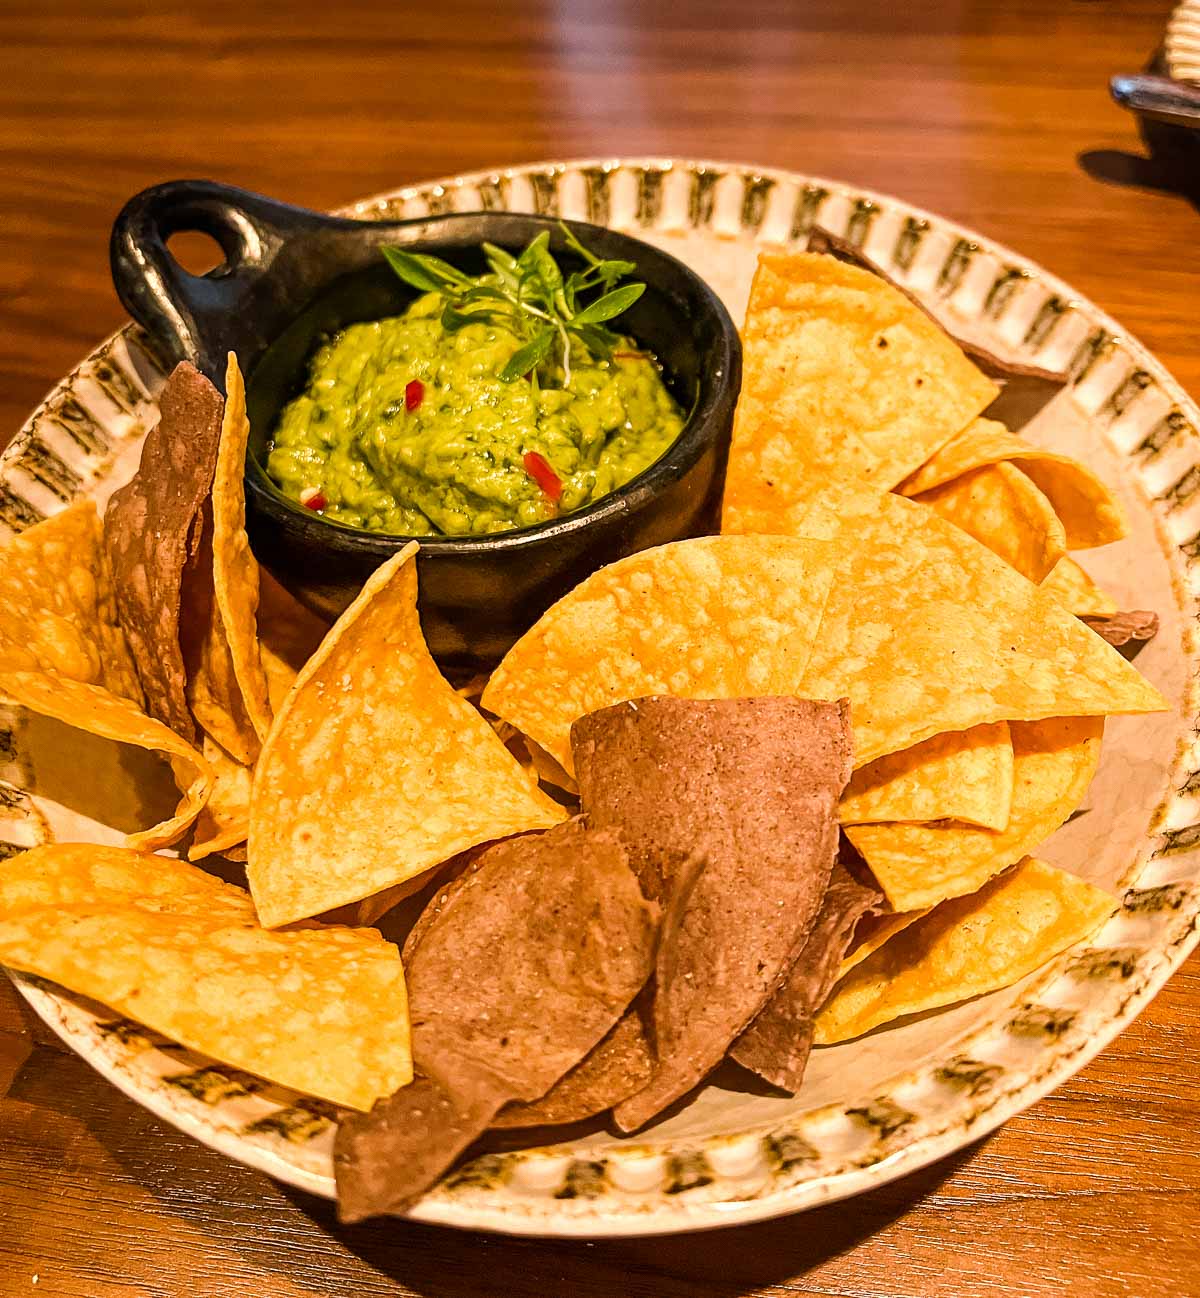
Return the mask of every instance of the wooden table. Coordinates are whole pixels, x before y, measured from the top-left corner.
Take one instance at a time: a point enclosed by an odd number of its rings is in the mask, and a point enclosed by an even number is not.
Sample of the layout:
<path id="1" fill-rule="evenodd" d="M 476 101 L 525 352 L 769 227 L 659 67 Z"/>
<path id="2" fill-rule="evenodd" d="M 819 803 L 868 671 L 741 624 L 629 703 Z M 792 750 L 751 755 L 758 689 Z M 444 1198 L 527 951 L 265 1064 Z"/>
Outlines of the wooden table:
<path id="1" fill-rule="evenodd" d="M 107 279 L 107 227 L 125 196 L 169 176 L 209 175 L 321 208 L 418 178 L 524 160 L 588 154 L 702 155 L 801 169 L 892 192 L 998 237 L 1037 259 L 1110 310 L 1199 395 L 1199 173 L 1145 160 L 1134 123 L 1107 100 L 1108 75 L 1140 66 L 1162 34 L 1168 0 L 974 0 L 524 0 L 427 0 L 423 3 L 160 4 L 44 2 L 0 7 L 0 223 L 0 305 L 3 345 L 0 428 L 11 434 L 47 388 L 123 318 Z M 0 997 L 0 1175 L 0 1295 L 69 1298 L 292 1298 L 299 1295 L 606 1296 L 1200 1294 L 1199 964 L 1193 959 L 1134 1027 L 1072 1082 L 987 1140 L 915 1176 L 845 1204 L 762 1226 L 687 1238 L 602 1244 L 515 1242 L 390 1222 L 345 1230 L 326 1206 L 225 1161 L 157 1122 L 24 1022 L 9 988 Z"/>

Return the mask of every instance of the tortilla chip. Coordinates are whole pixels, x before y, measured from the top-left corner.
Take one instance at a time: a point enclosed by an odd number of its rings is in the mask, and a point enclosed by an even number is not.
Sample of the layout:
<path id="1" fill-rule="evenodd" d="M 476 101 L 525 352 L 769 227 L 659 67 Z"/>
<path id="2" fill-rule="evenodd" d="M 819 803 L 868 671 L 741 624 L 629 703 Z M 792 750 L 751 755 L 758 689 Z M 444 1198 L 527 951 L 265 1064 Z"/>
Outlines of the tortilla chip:
<path id="1" fill-rule="evenodd" d="M 808 938 L 785 981 L 729 1050 L 733 1060 L 794 1095 L 800 1088 L 813 1041 L 815 1013 L 840 975 L 840 962 L 861 917 L 883 900 L 877 888 L 860 882 L 840 863 L 835 864 L 820 911 Z"/>
<path id="2" fill-rule="evenodd" d="M 56 843 L 35 848 L 7 861 L 0 875 L 0 916 L 7 919 L 25 911 L 87 906 L 98 910 L 130 907 L 151 912 L 178 914 L 211 911 L 236 920 L 254 921 L 254 909 L 248 894 L 198 869 L 178 868 L 173 860 L 122 848 L 83 843 Z"/>
<path id="3" fill-rule="evenodd" d="M 259 568 L 251 550 L 245 528 L 244 472 L 250 430 L 243 379 L 234 354 L 229 353 L 227 369 L 227 395 L 212 492 L 214 533 L 213 548 L 215 589 L 220 618 L 242 699 L 259 741 L 265 740 L 273 720 L 266 679 L 259 654 L 257 615 L 259 600 Z"/>
<path id="4" fill-rule="evenodd" d="M 566 813 L 537 789 L 481 716 L 440 675 L 422 638 L 417 611 L 416 544 L 411 544 L 379 568 L 303 668 L 275 720 L 255 770 L 248 845 L 248 877 L 262 923 L 272 928 L 369 897 L 419 874 L 474 844 L 556 824 Z"/>
<path id="5" fill-rule="evenodd" d="M 951 823 L 920 825 L 879 824 L 846 827 L 846 835 L 868 864 L 895 911 L 914 911 L 978 889 L 983 883 L 1045 841 L 1080 805 L 1098 765 L 1104 718 L 1074 717 L 1010 724 L 1014 761 L 1013 797 L 1008 827 L 1000 832 Z"/>
<path id="6" fill-rule="evenodd" d="M 406 1208 L 435 1181 L 509 1100 L 537 1100 L 611 1029 L 650 972 L 657 928 L 655 909 L 644 900 L 616 835 L 588 830 L 574 820 L 547 832 L 511 840 L 491 848 L 438 899 L 436 914 L 407 958 L 418 1082 L 379 1104 L 367 1118 L 352 1117 L 338 1126 L 334 1160 L 340 1216 L 348 1221 Z"/>
<path id="7" fill-rule="evenodd" d="M 197 735 L 185 692 L 185 667 L 180 635 L 180 617 L 185 566 L 199 549 L 202 532 L 202 508 L 209 495 L 216 460 L 223 405 L 219 392 L 187 362 L 177 365 L 159 396 L 160 421 L 145 438 L 138 474 L 111 497 L 104 519 L 104 537 L 113 572 L 119 616 L 133 655 L 150 714 L 191 742 Z"/>
<path id="8" fill-rule="evenodd" d="M 918 911 L 898 913 L 889 911 L 865 916 L 855 931 L 851 948 L 842 960 L 838 975 L 839 979 L 905 929 L 928 913 L 929 907 Z"/>
<path id="9" fill-rule="evenodd" d="M 215 777 L 208 761 L 187 742 L 159 722 L 145 715 L 132 702 L 92 685 L 37 673 L 9 672 L 0 674 L 0 694 L 32 711 L 93 735 L 165 754 L 184 793 L 173 818 L 126 837 L 128 847 L 152 853 L 179 840 L 196 819 L 211 794 Z"/>
<path id="10" fill-rule="evenodd" d="M 828 542 L 765 536 L 725 536 L 685 540 L 637 553 L 592 574 L 548 610 L 505 656 L 483 692 L 482 706 L 513 724 L 573 774 L 569 727 L 581 716 L 614 703 L 651 695 L 691 698 L 733 698 L 795 694 L 819 624 L 835 560 L 835 548 Z"/>
<path id="11" fill-rule="evenodd" d="M 820 227 L 812 227 L 805 250 L 832 256 L 870 271 L 898 290 L 939 325 L 958 345 L 983 374 L 1003 384 L 1000 393 L 990 404 L 985 413 L 1011 427 L 1018 427 L 1027 422 L 1067 386 L 1068 380 L 1065 374 L 1025 363 L 1012 361 L 988 350 L 972 339 L 957 334 L 933 313 L 916 294 L 906 288 L 855 244 Z"/>
<path id="12" fill-rule="evenodd" d="M 1032 973 L 1057 954 L 1087 937 L 1114 911 L 1115 899 L 1094 885 L 1028 856 L 1011 870 L 988 883 L 980 892 L 944 903 L 891 940 L 840 982 L 816 1020 L 816 1040 L 821 1046 L 856 1037 L 886 1022 L 1005 988 Z"/>
<path id="13" fill-rule="evenodd" d="M 1117 602 L 1099 587 L 1079 564 L 1069 556 L 1064 556 L 1046 578 L 1040 583 L 1043 590 L 1055 598 L 1072 613 L 1080 617 L 1106 617 L 1118 613 Z"/>
<path id="14" fill-rule="evenodd" d="M 36 671 L 97 685 L 141 705 L 143 697 L 134 662 L 117 614 L 112 573 L 103 544 L 103 530 L 93 501 L 85 498 L 0 545 L 0 671 Z"/>
<path id="15" fill-rule="evenodd" d="M 902 294 L 871 273 L 816 254 L 760 254 L 743 333 L 743 380 L 729 457 L 721 530 L 795 534 L 798 511 L 831 483 L 842 480 L 884 491 L 896 485 L 971 421 L 997 396 L 997 386 L 978 372 L 941 328 Z"/>
<path id="16" fill-rule="evenodd" d="M 540 1099 L 525 1103 L 510 1103 L 492 1120 L 491 1127 L 501 1129 L 570 1124 L 592 1118 L 612 1108 L 622 1100 L 644 1087 L 652 1077 L 653 1055 L 642 1016 L 632 1007 L 593 1049 Z"/>
<path id="17" fill-rule="evenodd" d="M 268 1080 L 351 1108 L 364 1109 L 409 1081 L 412 1075 L 404 978 L 398 950 L 372 930 L 316 928 L 277 934 L 257 926 L 248 894 L 179 861 L 105 848 L 70 845 L 41 848 L 7 862 L 0 880 L 0 961 L 92 998 L 187 1047 Z"/>
<path id="18" fill-rule="evenodd" d="M 649 1085 L 616 1106 L 615 1119 L 624 1131 L 640 1127 L 701 1081 L 780 985 L 806 942 L 823 900 L 837 848 L 836 803 L 850 770 L 849 728 L 845 708 L 793 698 L 706 700 L 645 698 L 607 708 L 579 720 L 571 731 L 583 810 L 590 826 L 618 830 L 645 893 L 666 903 L 667 912 L 657 958 L 653 1015 L 657 1057 Z"/>
<path id="19" fill-rule="evenodd" d="M 950 819 L 1001 831 L 1008 825 L 1013 787 L 1013 751 L 1007 722 L 1001 721 L 934 736 L 912 748 L 882 757 L 855 772 L 839 805 L 839 822 L 844 825 L 890 822 L 925 822 Z"/>
<path id="20" fill-rule="evenodd" d="M 1064 527 L 1067 545 L 1073 549 L 1088 548 L 1120 540 L 1129 532 L 1121 507 L 1106 485 L 1086 466 L 1068 456 L 1051 452 L 1021 439 L 996 420 L 978 419 L 942 448 L 897 488 L 901 494 L 912 497 L 983 466 L 1011 462 L 1031 479 L 1048 498 Z"/>
<path id="21" fill-rule="evenodd" d="M 857 766 L 914 745 L 940 732 L 964 730 L 985 722 L 1166 710 L 1165 699 L 1127 662 L 1062 607 L 968 535 L 912 501 L 890 494 L 881 497 L 878 509 L 856 521 L 838 568 L 798 694 L 806 697 L 851 700 Z"/>
<path id="22" fill-rule="evenodd" d="M 1064 528 L 1048 499 L 1027 476 L 1005 461 L 973 470 L 911 498 L 930 507 L 943 518 L 966 531 L 1032 582 L 1041 582 L 1067 552 Z"/>
<path id="23" fill-rule="evenodd" d="M 1108 643 L 1120 649 L 1130 646 L 1139 647 L 1157 634 L 1160 621 L 1156 612 L 1144 610 L 1131 610 L 1102 617 L 1086 616 L 1082 619 L 1091 629 Z"/>
<path id="24" fill-rule="evenodd" d="M 223 852 L 247 839 L 253 771 L 223 749 L 216 741 L 206 734 L 202 741 L 202 752 L 214 774 L 214 785 L 208 800 L 197 818 L 193 842 L 187 853 L 189 861 L 197 861 L 211 854 Z"/>

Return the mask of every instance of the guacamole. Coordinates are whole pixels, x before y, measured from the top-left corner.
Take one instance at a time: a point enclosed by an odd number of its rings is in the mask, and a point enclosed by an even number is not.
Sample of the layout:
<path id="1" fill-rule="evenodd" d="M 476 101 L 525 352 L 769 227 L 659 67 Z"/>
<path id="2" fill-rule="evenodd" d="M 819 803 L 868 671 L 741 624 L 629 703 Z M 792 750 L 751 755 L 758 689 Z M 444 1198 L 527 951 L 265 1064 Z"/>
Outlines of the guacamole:
<path id="1" fill-rule="evenodd" d="M 285 494 L 337 521 L 375 531 L 413 536 L 483 534 L 529 526 L 587 506 L 633 478 L 659 458 L 681 433 L 686 418 L 664 384 L 654 360 L 631 343 L 602 360 L 576 346 L 565 386 L 561 368 L 505 383 L 498 374 L 524 341 L 497 322 L 470 323 L 451 332 L 442 327 L 440 294 L 429 293 L 415 301 L 403 315 L 351 325 L 329 338 L 312 356 L 304 390 L 281 411 L 267 463 L 268 474 Z"/>

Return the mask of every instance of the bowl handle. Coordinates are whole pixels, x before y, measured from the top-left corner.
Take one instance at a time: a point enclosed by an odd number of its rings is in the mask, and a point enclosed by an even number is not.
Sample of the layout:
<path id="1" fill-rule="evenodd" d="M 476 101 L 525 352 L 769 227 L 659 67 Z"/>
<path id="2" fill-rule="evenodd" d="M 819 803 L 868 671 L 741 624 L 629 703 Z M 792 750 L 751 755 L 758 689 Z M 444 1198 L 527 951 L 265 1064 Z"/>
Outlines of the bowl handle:
<path id="1" fill-rule="evenodd" d="M 270 200 L 251 192 L 205 180 L 182 180 L 150 187 L 128 201 L 114 222 L 110 242 L 110 262 L 114 286 L 124 307 L 177 361 L 189 360 L 223 389 L 224 357 L 228 350 L 257 352 L 267 340 L 255 337 L 254 312 L 241 310 L 266 274 L 285 239 L 316 230 L 329 220 L 315 212 Z M 224 264 L 205 275 L 195 275 L 184 269 L 168 249 L 167 240 L 179 231 L 197 231 L 213 237 L 225 255 Z"/>

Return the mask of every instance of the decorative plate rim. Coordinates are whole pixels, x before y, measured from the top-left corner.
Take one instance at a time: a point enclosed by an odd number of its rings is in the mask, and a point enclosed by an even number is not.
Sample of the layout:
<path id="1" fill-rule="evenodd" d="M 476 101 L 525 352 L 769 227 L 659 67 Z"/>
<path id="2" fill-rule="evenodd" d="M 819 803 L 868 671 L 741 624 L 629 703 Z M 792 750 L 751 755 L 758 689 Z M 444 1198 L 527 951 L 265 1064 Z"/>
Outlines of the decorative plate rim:
<path id="1" fill-rule="evenodd" d="M 1169 75 L 1176 80 L 1200 84 L 1200 0 L 1182 0 L 1171 13 L 1166 30 L 1163 49 Z"/>
<path id="2" fill-rule="evenodd" d="M 1101 943 L 1067 951 L 1003 1010 L 948 1043 L 938 1065 L 901 1071 L 873 1090 L 885 1092 L 756 1125 L 734 1135 L 648 1138 L 618 1146 L 529 1149 L 476 1159 L 489 1170 L 450 1177 L 412 1210 L 413 1220 L 512 1234 L 600 1237 L 673 1233 L 762 1220 L 847 1197 L 916 1170 L 989 1132 L 1060 1084 L 1108 1045 L 1140 1012 L 1200 940 L 1200 878 L 1191 857 L 1200 835 L 1200 810 L 1179 790 L 1180 770 L 1195 777 L 1183 746 L 1173 762 L 1167 790 L 1124 877 L 1129 884 Z M 799 199 L 820 193 L 814 212 L 832 196 L 873 218 L 886 211 L 957 240 L 969 264 L 979 253 L 994 260 L 1007 276 L 1044 289 L 1057 314 L 1076 312 L 1090 327 L 1084 366 L 1072 381 L 1082 386 L 1097 358 L 1120 354 L 1131 362 L 1124 380 L 1107 401 L 1118 421 L 1127 410 L 1116 399 L 1138 375 L 1162 395 L 1178 419 L 1166 441 L 1181 430 L 1192 452 L 1200 438 L 1200 411 L 1162 364 L 1104 312 L 1033 261 L 959 223 L 869 189 L 787 170 L 716 161 L 655 157 L 589 157 L 486 169 L 390 190 L 339 209 L 344 215 L 393 215 L 414 207 L 444 211 L 457 193 L 507 185 L 533 185 L 532 201 L 557 205 L 563 177 L 633 173 L 638 186 L 660 193 L 666 175 L 683 175 L 706 195 L 734 176 L 742 185 L 742 226 L 727 232 L 714 227 L 712 207 L 704 221 L 677 227 L 646 221 L 632 229 L 701 230 L 709 236 L 758 240 L 772 188 L 791 186 Z M 94 1018 L 40 980 L 11 975 L 29 1004 L 61 1038 L 126 1095 L 212 1148 L 306 1191 L 328 1196 L 333 1186 L 327 1172 L 309 1166 L 181 1104 L 178 1095 L 137 1075 L 120 1049 L 104 1050 Z M 0 521 L 6 522 L 3 495 L 15 469 L 37 478 L 25 463 L 42 420 L 65 420 L 60 406 L 122 350 L 147 362 L 144 340 L 128 325 L 89 354 L 40 404 L 0 460 Z M 976 1046 L 993 1039 L 1008 1048 L 1029 1035 L 1029 1067 L 1007 1073 Z M 1110 976 L 1106 971 L 1144 915 L 1153 915 L 1160 930 Z M 951 1098 L 928 1119 L 895 1098 L 939 1087 Z M 818 1126 L 838 1124 L 838 1156 L 827 1158 L 806 1140 Z M 1160 530 L 1184 479 L 1200 470 L 1189 463 L 1183 478 L 1161 496 Z M 1090 978 L 1084 1006 L 1072 1007 L 1070 983 Z M 1179 589 L 1181 601 L 1191 601 L 1200 572 Z M 746 226 L 750 194 L 761 196 L 755 220 Z M 128 398 L 110 401 L 138 422 Z M 1088 956 L 1100 971 L 1077 972 Z M 652 1167 L 659 1181 L 632 1174 Z M 940 297 L 953 299 L 962 276 Z M 1176 536 L 1179 551 L 1200 563 Z M 619 1170 L 630 1185 L 615 1185 Z"/>

